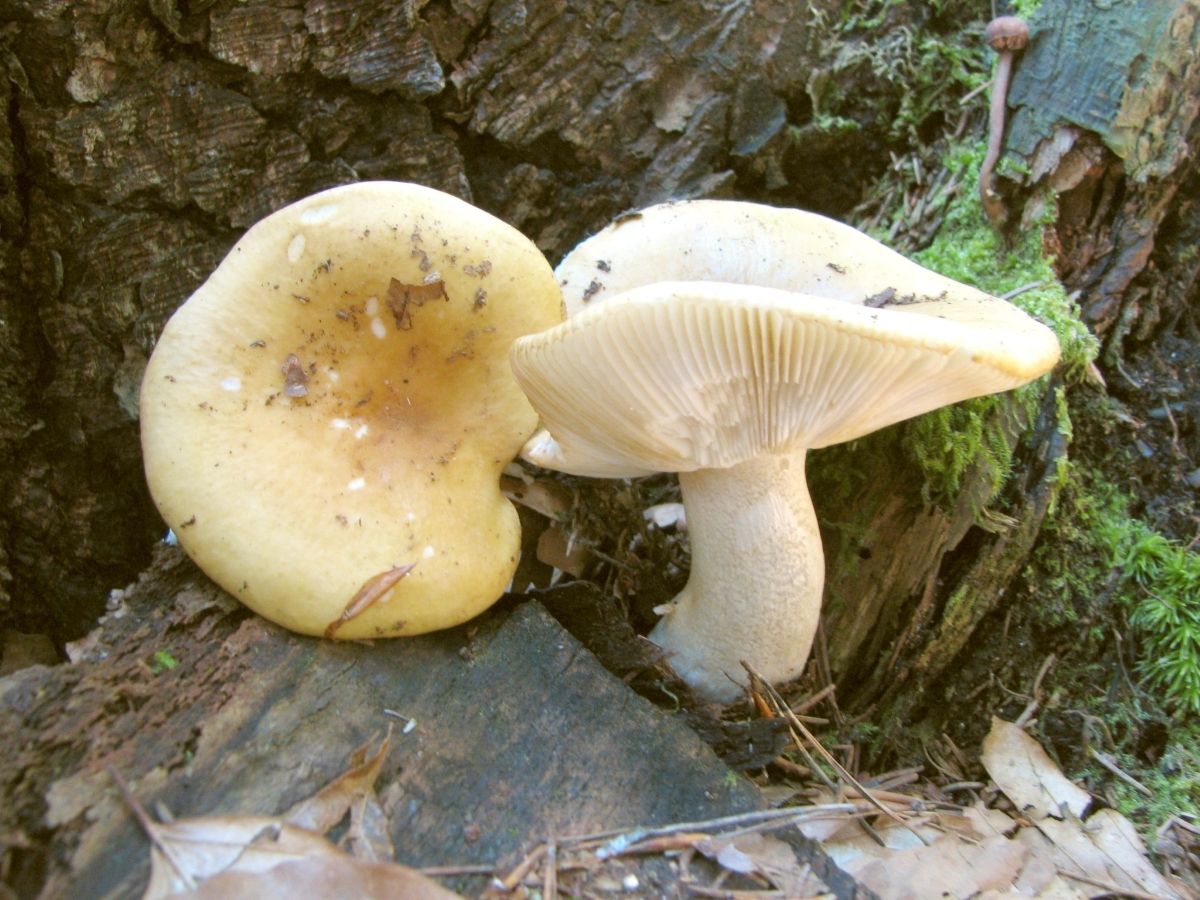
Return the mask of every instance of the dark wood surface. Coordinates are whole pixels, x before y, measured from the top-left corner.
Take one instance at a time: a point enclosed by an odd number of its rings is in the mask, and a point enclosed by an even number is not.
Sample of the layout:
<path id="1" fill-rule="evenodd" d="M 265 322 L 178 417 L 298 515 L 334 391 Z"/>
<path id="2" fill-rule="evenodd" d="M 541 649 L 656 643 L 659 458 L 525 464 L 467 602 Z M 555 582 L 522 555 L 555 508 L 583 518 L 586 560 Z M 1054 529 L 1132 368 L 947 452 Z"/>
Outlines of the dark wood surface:
<path id="1" fill-rule="evenodd" d="M 480 863 L 511 866 L 537 840 L 618 827 L 701 820 L 762 807 L 756 788 L 723 764 L 678 717 L 651 705 L 609 673 L 536 603 L 509 604 L 470 627 L 421 638 L 363 644 L 323 642 L 291 635 L 235 607 L 175 550 L 162 549 L 149 573 L 108 617 L 79 662 L 54 668 L 34 667 L 0 683 L 0 758 L 6 760 L 0 791 L 0 833 L 39 837 L 48 896 L 136 896 L 147 877 L 148 844 L 104 771 L 110 764 L 123 774 L 147 810 L 163 804 L 178 818 L 218 812 L 271 814 L 282 811 L 343 771 L 353 749 L 396 726 L 378 785 L 399 861 L 416 866 Z M 410 731 L 386 709 L 414 721 Z M 29 853 L 23 863 L 36 869 L 39 860 Z"/>

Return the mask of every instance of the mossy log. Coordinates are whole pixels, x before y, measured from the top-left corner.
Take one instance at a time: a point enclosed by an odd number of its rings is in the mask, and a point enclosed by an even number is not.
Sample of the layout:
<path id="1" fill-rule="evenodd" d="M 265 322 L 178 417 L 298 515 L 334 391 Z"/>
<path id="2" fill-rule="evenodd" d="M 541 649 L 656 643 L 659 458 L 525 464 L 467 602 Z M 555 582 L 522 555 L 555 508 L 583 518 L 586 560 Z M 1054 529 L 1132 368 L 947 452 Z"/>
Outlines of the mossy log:
<path id="1" fill-rule="evenodd" d="M 61 644 L 90 630 L 109 592 L 148 567 L 162 528 L 142 484 L 135 401 L 141 372 L 160 326 L 248 225 L 273 208 L 321 188 L 364 178 L 413 179 L 471 200 L 525 231 L 554 261 L 580 238 L 630 207 L 683 196 L 729 196 L 806 208 L 852 220 L 896 159 L 955 130 L 983 141 L 988 65 L 977 4 L 761 3 L 423 0 L 405 4 L 343 0 L 228 0 L 66 3 L 0 0 L 4 116 L 0 121 L 0 494 L 9 513 L 0 525 L 0 617 L 23 630 L 50 633 Z M 1129 340 L 1148 340 L 1194 297 L 1198 257 L 1185 251 L 1198 234 L 1197 0 L 1097 6 L 1084 0 L 1047 0 L 1036 14 L 1033 43 L 1016 68 L 1003 188 L 1018 229 L 1044 220 L 1042 184 L 1059 193 L 1058 215 L 1046 234 L 1065 278 L 1118 364 Z M 1064 447 L 1050 386 L 1036 415 L 996 418 L 1017 451 L 1001 496 L 989 497 L 992 474 L 979 467 L 951 496 L 931 497 L 891 432 L 877 437 L 852 472 L 821 472 L 838 457 L 813 459 L 814 481 L 842 486 L 816 499 L 828 540 L 826 656 L 845 702 L 878 718 L 940 727 L 965 688 L 946 678 L 1020 595 L 1009 587 L 1037 539 Z M 60 778 L 80 773 L 81 731 L 126 762 L 133 735 L 153 719 L 168 742 L 135 778 L 158 769 L 169 792 L 188 752 L 240 737 L 189 719 L 185 701 L 164 707 L 139 694 L 76 694 L 87 664 L 64 668 L 60 706 L 9 705 L 15 728 L 40 730 Z M 45 780 L 24 782 L 18 771 L 8 788 L 21 831 L 8 832 L 42 853 L 65 825 L 46 821 Z M 164 637 L 150 626 L 124 632 L 120 652 L 131 661 L 150 659 Z M 211 634 L 213 616 L 180 619 L 180 639 L 199 647 Z M 235 689 L 235 673 L 223 662 L 205 683 L 217 697 Z M 116 732 L 100 714 L 106 704 L 129 709 Z M 233 663 L 254 670 L 253 648 L 241 643 Z M 355 738 L 375 727 L 353 722 Z M 162 597 L 173 609 L 188 596 Z"/>

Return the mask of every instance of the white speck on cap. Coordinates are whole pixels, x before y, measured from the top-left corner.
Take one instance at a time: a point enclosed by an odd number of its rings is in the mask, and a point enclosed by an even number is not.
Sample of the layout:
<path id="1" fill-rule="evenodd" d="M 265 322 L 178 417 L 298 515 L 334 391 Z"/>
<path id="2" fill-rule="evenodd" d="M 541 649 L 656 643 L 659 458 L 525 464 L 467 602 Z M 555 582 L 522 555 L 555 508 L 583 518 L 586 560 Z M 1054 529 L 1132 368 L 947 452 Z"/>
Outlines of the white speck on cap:
<path id="1" fill-rule="evenodd" d="M 230 392 L 236 392 L 240 391 L 242 384 L 241 379 L 236 376 L 231 376 L 221 380 L 221 386 L 223 390 Z"/>
<path id="2" fill-rule="evenodd" d="M 361 490 L 366 484 L 365 478 L 359 477 L 350 481 L 347 485 L 347 490 L 354 491 Z"/>
<path id="3" fill-rule="evenodd" d="M 365 301 L 365 311 L 367 315 L 373 316 L 377 314 L 379 310 L 379 302 L 377 297 L 371 296 Z"/>
<path id="4" fill-rule="evenodd" d="M 292 237 L 288 245 L 287 252 L 287 256 L 290 263 L 295 263 L 300 260 L 304 252 L 306 245 L 306 239 L 304 235 L 298 233 Z"/>
<path id="5" fill-rule="evenodd" d="M 386 337 L 387 333 L 386 327 L 383 322 L 378 316 L 371 319 L 371 331 L 376 337 L 382 339 Z"/>
<path id="6" fill-rule="evenodd" d="M 338 213 L 338 207 L 336 204 L 327 204 L 316 206 L 301 213 L 300 217 L 300 221 L 304 224 L 312 225 L 321 224 L 330 220 Z"/>

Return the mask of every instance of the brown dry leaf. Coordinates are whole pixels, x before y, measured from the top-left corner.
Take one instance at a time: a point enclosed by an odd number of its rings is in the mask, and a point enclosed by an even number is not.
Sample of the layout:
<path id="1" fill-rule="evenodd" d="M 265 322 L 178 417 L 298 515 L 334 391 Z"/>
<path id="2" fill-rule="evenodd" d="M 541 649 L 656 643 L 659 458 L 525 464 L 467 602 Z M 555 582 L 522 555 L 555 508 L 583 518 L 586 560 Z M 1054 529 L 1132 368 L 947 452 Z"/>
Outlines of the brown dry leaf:
<path id="1" fill-rule="evenodd" d="M 395 852 L 390 833 L 390 821 L 373 789 L 369 793 L 355 800 L 350 809 L 351 818 L 350 827 L 343 841 L 345 847 L 356 859 L 373 862 L 389 862 L 395 858 Z"/>
<path id="2" fill-rule="evenodd" d="M 537 559 L 547 565 L 560 570 L 577 578 L 582 576 L 590 559 L 590 551 L 578 542 L 572 542 L 558 525 L 553 525 L 540 534 L 537 545 Z"/>
<path id="3" fill-rule="evenodd" d="M 995 835 L 1011 836 L 1018 826 L 1017 822 L 1004 812 L 987 806 L 983 801 L 977 800 L 974 804 L 964 810 L 964 814 L 971 822 L 977 836 L 983 837 Z"/>
<path id="4" fill-rule="evenodd" d="M 741 874 L 758 874 L 767 878 L 776 888 L 787 896 L 803 896 L 810 891 L 806 884 L 810 880 L 808 867 L 801 865 L 790 845 L 776 837 L 759 833 L 749 833 L 731 837 L 715 837 L 697 842 L 695 846 L 704 855 L 716 860 L 724 869 Z"/>
<path id="5" fill-rule="evenodd" d="M 943 835 L 928 845 L 922 844 L 906 830 L 893 825 L 880 834 L 890 844 L 901 844 L 902 848 L 881 847 L 870 840 L 829 844 L 824 847 L 840 868 L 877 893 L 882 900 L 923 900 L 930 897 L 972 897 L 987 891 L 1008 891 L 1021 874 L 1027 855 L 1026 849 L 1002 836 L 989 837 L 980 842 L 967 841 L 953 835 Z"/>
<path id="6" fill-rule="evenodd" d="M 374 792 L 374 784 L 390 745 L 390 731 L 375 754 L 368 758 L 369 743 L 351 754 L 349 769 L 312 796 L 296 804 L 282 816 L 211 816 L 186 819 L 164 824 L 155 823 L 135 804 L 135 810 L 152 843 L 151 876 L 143 900 L 157 900 L 187 891 L 220 876 L 229 875 L 234 887 L 246 882 L 246 878 L 270 872 L 284 864 L 309 863 L 311 867 L 326 864 L 346 878 L 372 880 L 379 874 L 375 870 L 351 871 L 343 860 L 351 859 L 321 835 L 342 820 L 349 810 L 352 822 L 346 838 L 356 854 L 366 857 L 371 866 L 380 856 L 392 857 L 389 829 Z M 260 888 L 246 887 L 247 896 L 275 896 L 270 878 Z M 290 885 L 294 868 L 279 873 L 279 885 Z M 301 895 L 307 897 L 350 895 L 315 892 Z"/>
<path id="7" fill-rule="evenodd" d="M 1090 797 L 1086 791 L 1069 781 L 1037 741 L 1017 726 L 993 716 L 991 729 L 983 744 L 980 761 L 1000 789 L 1023 814 L 1036 821 L 1052 816 L 1061 817 L 1065 810 L 1076 817 L 1082 817 L 1090 802 Z"/>
<path id="8" fill-rule="evenodd" d="M 1114 810 L 1107 809 L 1094 814 L 1085 823 L 1074 819 L 1061 820 L 1045 819 L 1036 826 L 1053 844 L 1057 852 L 1056 865 L 1066 873 L 1076 872 L 1098 881 L 1167 898 L 1176 898 L 1180 896 L 1148 861 L 1146 848 L 1130 822 Z"/>
<path id="9" fill-rule="evenodd" d="M 306 858 L 339 855 L 337 848 L 319 834 L 287 824 L 274 817 L 254 816 L 207 816 L 162 824 L 147 822 L 152 842 L 151 876 L 142 900 L 159 900 L 194 888 L 197 884 L 225 871 L 263 872 L 283 862 Z"/>
<path id="10" fill-rule="evenodd" d="M 310 797 L 300 801 L 280 816 L 281 821 L 322 835 L 340 822 L 356 801 L 367 796 L 374 797 L 374 785 L 385 757 L 390 747 L 390 731 L 373 757 L 367 758 L 370 742 L 355 750 L 349 761 L 350 768 Z"/>
<path id="11" fill-rule="evenodd" d="M 823 843 L 839 837 L 862 833 L 854 817 L 841 812 L 818 818 L 807 818 L 798 823 L 796 827 L 805 837 Z M 841 802 L 825 787 L 817 787 L 811 799 L 812 805 L 823 806 Z"/>
<path id="12" fill-rule="evenodd" d="M 546 480 L 536 480 L 527 483 L 517 478 L 505 474 L 500 481 L 502 493 L 512 501 L 532 510 L 553 521 L 561 521 L 572 508 L 572 495 L 569 489 L 560 483 Z"/>
<path id="13" fill-rule="evenodd" d="M 459 897 L 411 868 L 395 864 L 365 862 L 339 855 L 328 857 L 303 859 L 282 863 L 263 873 L 230 872 L 214 877 L 184 896 L 198 900 L 326 900 L 330 898 L 371 898 L 375 900 L 448 900 Z"/>
<path id="14" fill-rule="evenodd" d="M 1033 898 L 1037 900 L 1088 900 L 1088 894 L 1080 891 L 1071 881 L 1055 874 L 1041 889 L 1033 890 L 1018 886 L 1011 890 L 983 892 L 971 900 L 1029 900 Z"/>

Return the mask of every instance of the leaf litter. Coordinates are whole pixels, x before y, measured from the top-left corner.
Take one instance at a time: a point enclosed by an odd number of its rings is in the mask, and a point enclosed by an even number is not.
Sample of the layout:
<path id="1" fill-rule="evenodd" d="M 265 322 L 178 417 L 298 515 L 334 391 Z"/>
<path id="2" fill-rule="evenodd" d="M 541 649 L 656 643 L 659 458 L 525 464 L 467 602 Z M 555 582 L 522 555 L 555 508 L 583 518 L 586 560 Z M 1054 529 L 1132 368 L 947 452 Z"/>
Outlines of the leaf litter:
<path id="1" fill-rule="evenodd" d="M 931 896 L 973 898 L 1182 898 L 1192 897 L 1184 883 L 1158 873 L 1133 825 L 1110 808 L 1088 814 L 1090 796 L 1067 780 L 1043 748 L 1017 725 L 995 718 L 980 755 L 991 784 L 964 782 L 972 799 L 962 804 L 948 802 L 927 782 L 922 794 L 907 794 L 879 785 L 914 785 L 914 770 L 879 779 L 856 778 L 815 738 L 783 698 L 751 672 L 758 710 L 787 719 L 795 750 L 807 760 L 810 780 L 820 773 L 819 786 L 778 792 L 788 803 L 805 796 L 811 802 L 697 822 L 618 829 L 591 834 L 546 838 L 508 868 L 452 865 L 418 870 L 395 863 L 388 821 L 374 788 L 390 746 L 390 732 L 372 754 L 368 744 L 355 751 L 342 774 L 280 815 L 216 815 L 157 822 L 144 811 L 116 772 L 111 772 L 151 842 L 151 875 L 143 900 L 180 896 L 301 900 L 333 896 L 433 899 L 459 897 L 433 878 L 488 875 L 483 897 L 572 896 L 662 896 L 662 884 L 650 884 L 632 860 L 654 858 L 669 861 L 675 889 L 697 897 L 837 897 L 786 837 L 791 828 L 819 844 L 838 867 L 883 900 L 918 900 Z M 336 844 L 325 834 L 349 821 Z"/>
<path id="2" fill-rule="evenodd" d="M 142 900 L 159 900 L 177 896 L 295 900 L 341 896 L 435 900 L 458 896 L 417 871 L 390 861 L 392 851 L 386 828 L 378 828 L 379 806 L 373 786 L 390 745 L 390 733 L 372 757 L 365 746 L 355 751 L 346 772 L 281 815 L 211 815 L 157 823 L 150 817 L 115 770 L 109 771 L 151 842 L 151 875 Z M 323 836 L 349 815 L 351 821 L 340 846 Z"/>

